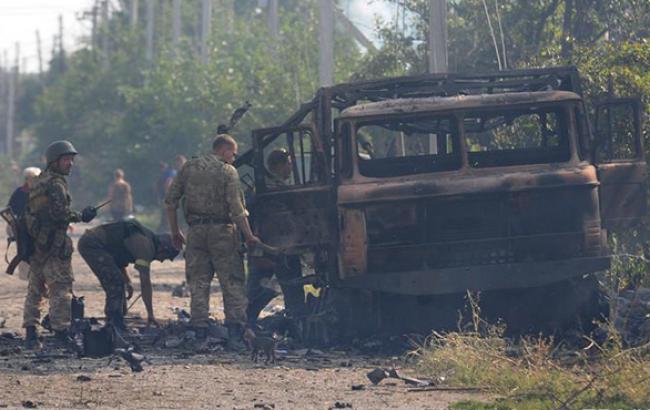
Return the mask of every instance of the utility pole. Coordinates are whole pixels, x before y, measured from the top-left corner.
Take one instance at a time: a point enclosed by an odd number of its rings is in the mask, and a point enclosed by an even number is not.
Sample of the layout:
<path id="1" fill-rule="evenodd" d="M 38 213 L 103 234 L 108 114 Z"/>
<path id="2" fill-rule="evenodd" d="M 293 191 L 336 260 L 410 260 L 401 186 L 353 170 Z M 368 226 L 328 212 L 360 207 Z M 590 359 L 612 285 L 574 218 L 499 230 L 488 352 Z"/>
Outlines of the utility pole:
<path id="1" fill-rule="evenodd" d="M 269 30 L 274 41 L 277 41 L 279 33 L 279 28 L 278 5 L 278 0 L 269 0 L 268 5 L 268 24 Z"/>
<path id="2" fill-rule="evenodd" d="M 15 99 L 18 76 L 18 67 L 20 59 L 20 47 L 19 43 L 15 43 L 15 62 L 12 72 L 9 76 L 7 110 L 6 137 L 5 154 L 9 157 L 13 159 L 14 126 L 15 116 Z"/>
<path id="3" fill-rule="evenodd" d="M 42 49 L 40 30 L 36 30 L 35 34 L 36 34 L 37 55 L 38 61 L 38 68 L 39 78 L 42 82 L 43 72 Z"/>
<path id="4" fill-rule="evenodd" d="M 108 70 L 110 65 L 109 56 L 109 36 L 110 32 L 109 25 L 109 15 L 108 0 L 103 0 L 102 5 L 102 22 L 101 26 L 102 40 L 102 67 L 106 70 Z"/>
<path id="5" fill-rule="evenodd" d="M 94 57 L 95 53 L 96 55 L 97 39 L 97 0 L 94 1 L 91 13 L 91 21 L 92 25 L 91 32 L 91 49 Z"/>
<path id="6" fill-rule="evenodd" d="M 446 0 L 430 0 L 429 4 L 430 8 L 428 42 L 428 67 L 429 73 L 446 73 L 448 69 L 447 38 L 447 9 Z M 429 134 L 429 154 L 435 154 L 442 152 L 446 152 L 446 137 L 443 135 L 439 136 L 435 134 Z"/>
<path id="7" fill-rule="evenodd" d="M 64 50 L 63 23 L 63 16 L 59 14 L 59 51 L 60 57 L 59 61 L 60 67 L 60 72 L 63 72 L 65 69 L 65 59 Z"/>
<path id="8" fill-rule="evenodd" d="M 447 37 L 447 9 L 446 0 L 430 0 L 429 32 L 428 41 L 428 46 L 429 56 L 428 67 L 430 73 L 446 73 L 448 70 Z"/>
<path id="9" fill-rule="evenodd" d="M 332 0 L 319 0 L 320 11 L 319 20 L 319 80 L 320 86 L 328 86 L 333 85 L 334 79 L 333 71 L 334 63 L 334 33 L 333 4 Z"/>
<path id="10" fill-rule="evenodd" d="M 207 63 L 209 60 L 209 46 L 208 42 L 211 31 L 212 9 L 212 0 L 202 0 L 201 19 L 201 37 L 200 50 L 201 58 L 203 63 Z"/>
<path id="11" fill-rule="evenodd" d="M 5 48 L 2 55 L 2 59 L 0 62 L 0 108 L 3 108 L 0 112 L 0 122 L 4 122 L 6 124 L 7 122 L 5 118 L 8 110 L 7 106 L 8 100 L 8 91 L 10 71 L 9 72 L 8 53 Z M 4 148 L 0 143 L 0 152 L 4 152 Z M 5 131 L 6 134 L 6 128 Z"/>
<path id="12" fill-rule="evenodd" d="M 130 21 L 131 29 L 136 29 L 138 24 L 138 14 L 139 4 L 138 0 L 131 0 L 130 5 L 131 6 L 130 11 Z"/>
<path id="13" fill-rule="evenodd" d="M 154 9 L 155 5 L 154 0 L 147 0 L 146 3 L 146 59 L 151 62 L 153 59 L 153 53 L 154 31 L 154 17 L 155 19 Z"/>
<path id="14" fill-rule="evenodd" d="M 172 11 L 172 42 L 176 52 L 178 50 L 181 32 L 181 0 L 173 0 Z"/>

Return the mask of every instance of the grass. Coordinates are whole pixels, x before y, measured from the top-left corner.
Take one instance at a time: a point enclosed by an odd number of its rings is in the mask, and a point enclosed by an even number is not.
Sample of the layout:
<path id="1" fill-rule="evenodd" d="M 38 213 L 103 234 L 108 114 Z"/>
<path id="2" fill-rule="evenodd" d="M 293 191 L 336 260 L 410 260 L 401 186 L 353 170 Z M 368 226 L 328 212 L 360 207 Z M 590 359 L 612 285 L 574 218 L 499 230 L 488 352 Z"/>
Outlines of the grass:
<path id="1" fill-rule="evenodd" d="M 419 371 L 433 379 L 443 381 L 448 386 L 481 388 L 490 396 L 496 398 L 490 402 L 465 401 L 454 404 L 453 409 L 516 409 L 520 410 L 559 409 L 650 409 L 650 343 L 636 348 L 622 349 L 620 341 L 614 330 L 610 329 L 611 338 L 601 346 L 592 341 L 588 349 L 570 349 L 545 337 L 525 338 L 516 342 L 503 338 L 503 329 L 496 326 L 489 326 L 475 317 L 475 327 L 478 331 L 441 334 L 435 333 L 412 353 Z"/>

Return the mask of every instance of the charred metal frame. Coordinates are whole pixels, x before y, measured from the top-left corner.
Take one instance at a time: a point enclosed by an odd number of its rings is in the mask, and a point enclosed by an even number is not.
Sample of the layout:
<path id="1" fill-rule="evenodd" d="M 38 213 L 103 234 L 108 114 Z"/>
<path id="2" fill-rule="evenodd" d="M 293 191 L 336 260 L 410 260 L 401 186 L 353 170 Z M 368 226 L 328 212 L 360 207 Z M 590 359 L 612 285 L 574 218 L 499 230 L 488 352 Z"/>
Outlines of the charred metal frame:
<path id="1" fill-rule="evenodd" d="M 287 230 L 287 224 L 302 228 L 290 235 L 271 237 L 271 245 L 284 246 L 296 253 L 312 252 L 321 263 L 315 270 L 327 279 L 330 285 L 415 295 L 441 294 L 471 289 L 482 290 L 537 286 L 608 268 L 609 258 L 604 251 L 604 233 L 600 228 L 598 201 L 599 180 L 609 180 L 617 184 L 633 175 L 631 188 L 645 187 L 645 163 L 641 157 L 633 164 L 604 165 L 596 170 L 594 162 L 578 156 L 580 131 L 590 134 L 589 121 L 585 121 L 587 130 L 578 129 L 576 125 L 580 119 L 573 108 L 577 107 L 586 118 L 587 112 L 580 97 L 582 93 L 578 73 L 575 66 L 543 69 L 519 70 L 480 75 L 442 74 L 388 79 L 337 85 L 320 89 L 312 100 L 302 105 L 299 110 L 280 126 L 253 131 L 253 149 L 239 157 L 236 164 L 248 163 L 255 167 L 259 207 L 252 211 L 258 225 L 266 223 L 262 238 L 278 226 Z M 468 109 L 462 101 L 482 98 L 484 102 L 471 109 L 483 109 L 530 104 L 563 106 L 568 116 L 570 160 L 563 166 L 545 164 L 514 167 L 506 173 L 501 167 L 473 170 L 468 165 L 463 126 L 460 130 L 461 170 L 445 172 L 451 180 L 445 184 L 421 174 L 391 184 L 390 178 L 359 178 L 356 162 L 356 143 L 354 139 L 354 122 L 366 117 L 404 114 L 405 101 L 432 101 L 436 98 L 450 102 L 446 112 L 458 116 Z M 396 203 L 412 197 L 418 202 L 416 219 L 430 206 L 422 201 L 441 195 L 445 185 L 454 187 L 448 195 L 459 200 L 457 207 L 483 195 L 502 195 L 495 205 L 515 210 L 522 209 L 529 198 L 544 192 L 552 192 L 556 202 L 566 197 L 562 190 L 571 189 L 581 190 L 581 199 L 574 201 L 586 208 L 575 216 L 582 219 L 583 227 L 560 233 L 578 246 L 574 258 L 547 259 L 525 260 L 492 257 L 488 248 L 487 264 L 476 266 L 413 267 L 404 271 L 368 272 L 372 250 L 368 245 L 365 206 L 370 203 Z M 321 161 L 325 178 L 319 185 L 268 192 L 263 191 L 264 167 L 263 150 L 279 136 L 306 127 L 312 132 L 314 149 Z M 342 174 L 344 152 L 352 153 L 354 160 L 351 178 Z M 524 237 L 532 241 L 553 241 L 554 236 L 539 232 Z M 500 194 L 498 184 L 491 191 L 490 184 L 481 187 L 477 181 L 496 181 L 509 187 Z M 342 126 L 350 127 L 351 137 L 345 140 L 340 138 Z M 418 246 L 426 255 L 428 244 L 418 242 Z M 637 212 L 642 204 L 634 202 L 632 209 Z M 637 152 L 643 152 L 641 142 L 637 141 Z M 612 212 L 630 209 L 614 208 Z M 432 112 L 425 107 L 421 113 Z M 640 131 L 640 121 L 634 125 Z"/>

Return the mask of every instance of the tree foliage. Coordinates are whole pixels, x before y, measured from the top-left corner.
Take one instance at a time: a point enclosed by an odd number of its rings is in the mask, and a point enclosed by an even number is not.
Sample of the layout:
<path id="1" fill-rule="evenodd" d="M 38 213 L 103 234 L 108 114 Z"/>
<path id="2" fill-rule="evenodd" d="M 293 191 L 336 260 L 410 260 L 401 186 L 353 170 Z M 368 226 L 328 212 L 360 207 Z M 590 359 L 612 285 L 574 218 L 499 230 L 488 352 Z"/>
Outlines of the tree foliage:
<path id="1" fill-rule="evenodd" d="M 318 1 L 285 0 L 280 2 L 280 38 L 273 39 L 267 26 L 266 15 L 255 0 L 215 2 L 210 63 L 202 64 L 198 55 L 200 10 L 198 2 L 183 1 L 181 46 L 174 48 L 172 42 L 171 2 L 157 1 L 154 60 L 146 61 L 144 23 L 134 30 L 130 25 L 129 0 L 121 0 L 122 7 L 98 27 L 96 43 L 87 37 L 84 47 L 69 55 L 57 55 L 43 81 L 31 82 L 20 107 L 20 127 L 32 130 L 38 142 L 31 163 L 51 141 L 66 138 L 74 142 L 82 153 L 74 184 L 77 201 L 94 202 L 104 195 L 114 167 L 124 168 L 135 189 L 137 203 L 153 203 L 151 186 L 159 170 L 159 161 L 170 162 L 176 154 L 193 155 L 206 150 L 218 124 L 227 120 L 232 110 L 248 99 L 254 106 L 234 132 L 243 150 L 250 145 L 249 130 L 279 124 L 316 91 L 318 74 Z M 605 91 L 611 74 L 616 93 L 648 95 L 650 49 L 646 42 L 650 20 L 650 3 L 644 0 L 539 0 L 524 2 L 513 0 L 449 0 L 449 71 L 494 71 L 498 69 L 495 44 L 503 64 L 509 68 L 577 64 L 584 76 L 586 92 L 592 97 Z M 427 72 L 428 0 L 387 0 L 399 13 L 400 18 L 378 21 L 379 51 L 362 54 L 342 29 L 336 34 L 336 82 Z M 99 44 L 103 35 L 109 36 L 108 54 L 104 54 Z M 146 16 L 145 2 L 140 2 L 139 16 Z M 495 38 L 486 21 L 489 15 Z"/>
<path id="2" fill-rule="evenodd" d="M 78 161 L 75 200 L 91 203 L 103 197 L 114 168 L 123 168 L 133 185 L 138 203 L 153 201 L 152 186 L 158 174 L 160 161 L 170 162 L 178 153 L 190 156 L 207 150 L 219 123 L 226 122 L 232 111 L 246 100 L 254 105 L 233 133 L 243 149 L 250 146 L 249 135 L 251 129 L 281 122 L 301 103 L 310 98 L 317 87 L 318 61 L 317 5 L 314 0 L 302 2 L 287 2 L 281 10 L 280 39 L 270 37 L 265 14 L 253 7 L 245 9 L 237 8 L 229 18 L 215 9 L 211 35 L 209 63 L 202 63 L 197 53 L 196 26 L 198 11 L 194 2 L 183 2 L 183 35 L 176 49 L 171 42 L 171 7 L 157 9 L 157 38 L 154 60 L 150 62 L 145 59 L 143 33 L 132 29 L 124 12 L 115 13 L 107 24 L 99 28 L 99 32 L 111 33 L 109 56 L 102 55 L 101 48 L 85 47 L 66 58 L 65 71 L 45 87 L 36 104 L 37 116 L 34 127 L 39 142 L 37 150 L 41 153 L 51 141 L 62 138 L 71 139 L 81 153 Z M 352 40 L 340 34 L 336 37 L 337 58 L 336 81 L 346 80 L 356 67 L 360 54 Z"/>

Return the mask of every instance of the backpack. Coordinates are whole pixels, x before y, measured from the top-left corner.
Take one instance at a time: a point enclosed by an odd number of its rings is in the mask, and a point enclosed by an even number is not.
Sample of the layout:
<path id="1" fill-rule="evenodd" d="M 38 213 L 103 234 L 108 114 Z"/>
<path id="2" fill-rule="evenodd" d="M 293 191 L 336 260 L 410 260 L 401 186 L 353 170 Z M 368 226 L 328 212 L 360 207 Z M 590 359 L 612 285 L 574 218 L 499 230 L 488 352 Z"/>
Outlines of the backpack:
<path id="1" fill-rule="evenodd" d="M 5 255 L 5 260 L 8 264 L 6 271 L 7 274 L 12 275 L 19 264 L 22 261 L 28 262 L 34 251 L 33 242 L 28 232 L 27 225 L 24 217 L 18 218 L 8 206 L 0 211 L 0 216 L 5 220 L 11 231 L 11 235 L 8 239 L 7 252 L 12 242 L 16 242 L 17 250 L 16 255 L 9 262 L 6 251 Z"/>

